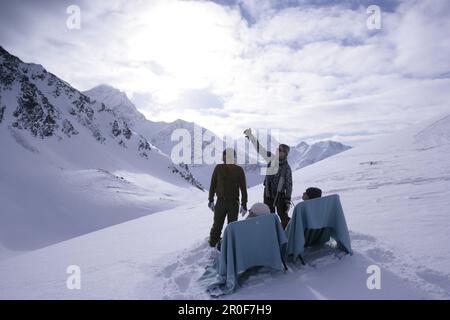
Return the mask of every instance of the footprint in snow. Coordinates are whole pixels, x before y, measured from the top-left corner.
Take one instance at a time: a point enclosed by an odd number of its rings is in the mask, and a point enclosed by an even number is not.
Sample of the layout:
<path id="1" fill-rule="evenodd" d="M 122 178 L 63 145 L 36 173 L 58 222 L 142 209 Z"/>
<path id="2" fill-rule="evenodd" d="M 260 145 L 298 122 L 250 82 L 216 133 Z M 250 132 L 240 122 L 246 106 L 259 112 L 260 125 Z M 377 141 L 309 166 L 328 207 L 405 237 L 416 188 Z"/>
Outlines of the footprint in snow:
<path id="1" fill-rule="evenodd" d="M 441 288 L 447 292 L 450 296 L 450 275 L 448 274 L 446 275 L 442 273 L 437 272 L 437 271 L 426 268 L 422 270 L 417 272 L 416 274 L 423 279 L 429 283 L 433 284 Z"/>
<path id="2" fill-rule="evenodd" d="M 164 296 L 174 298 L 175 296 L 181 299 L 186 299 L 190 298 L 184 293 L 190 293 L 199 291 L 203 293 L 203 290 L 195 290 L 196 283 L 195 279 L 198 279 L 203 273 L 207 265 L 211 265 L 218 254 L 218 251 L 209 247 L 206 239 L 191 249 L 187 249 L 183 251 L 174 258 L 173 258 L 171 263 L 167 264 L 159 273 L 160 276 L 166 279 L 163 286 Z"/>
<path id="3" fill-rule="evenodd" d="M 190 285 L 191 280 L 190 276 L 186 275 L 181 275 L 175 278 L 174 277 L 174 282 L 175 282 L 179 290 L 179 291 L 184 292 L 189 288 L 189 283 Z"/>
<path id="4" fill-rule="evenodd" d="M 378 262 L 386 263 L 389 262 L 393 261 L 395 258 L 395 256 L 392 251 L 380 248 L 371 248 L 365 251 L 365 253 L 372 259 Z"/>
<path id="5" fill-rule="evenodd" d="M 161 270 L 160 275 L 165 276 L 163 277 L 169 278 L 178 267 L 179 266 L 178 262 L 176 262 L 169 265 L 162 269 L 162 272 Z"/>

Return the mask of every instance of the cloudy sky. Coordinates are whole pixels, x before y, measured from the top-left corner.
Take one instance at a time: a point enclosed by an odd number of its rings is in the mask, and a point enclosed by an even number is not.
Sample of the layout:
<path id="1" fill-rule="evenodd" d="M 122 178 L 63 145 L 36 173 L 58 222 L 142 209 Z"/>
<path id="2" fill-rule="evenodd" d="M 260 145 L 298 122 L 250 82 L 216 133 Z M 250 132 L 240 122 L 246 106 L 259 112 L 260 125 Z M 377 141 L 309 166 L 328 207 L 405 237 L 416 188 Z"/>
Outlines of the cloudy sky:
<path id="1" fill-rule="evenodd" d="M 450 111 L 450 0 L 397 1 L 355 0 L 340 1 L 332 0 L 224 0 L 216 1 L 86 0 L 12 1 L 0 0 L 0 45 L 26 62 L 39 63 L 77 88 L 83 91 L 104 82 L 123 90 L 148 119 L 170 121 L 180 118 L 198 123 L 221 135 L 239 136 L 246 127 L 278 129 L 286 142 L 292 144 L 304 139 L 308 141 L 331 139 L 357 145 L 443 112 Z M 66 10 L 69 5 L 78 5 L 81 13 L 81 29 L 71 29 L 66 26 L 69 15 Z M 366 8 L 376 4 L 381 10 L 381 29 L 368 29 L 367 20 L 373 21 L 373 13 Z"/>

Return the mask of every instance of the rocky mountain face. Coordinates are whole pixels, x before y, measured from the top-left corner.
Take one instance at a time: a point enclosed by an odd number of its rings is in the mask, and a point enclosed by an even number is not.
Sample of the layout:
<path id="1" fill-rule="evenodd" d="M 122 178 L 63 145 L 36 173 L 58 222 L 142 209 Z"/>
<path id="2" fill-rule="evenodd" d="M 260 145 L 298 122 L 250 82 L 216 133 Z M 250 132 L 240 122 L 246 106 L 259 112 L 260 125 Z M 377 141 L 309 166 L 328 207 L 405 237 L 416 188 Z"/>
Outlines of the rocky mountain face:
<path id="1" fill-rule="evenodd" d="M 0 47 L 0 124 L 8 127 L 11 132 L 27 132 L 36 139 L 56 139 L 65 143 L 69 143 L 81 135 L 80 139 L 86 138 L 86 133 L 99 144 L 106 145 L 118 144 L 128 155 L 149 160 L 151 154 L 157 154 L 160 161 L 166 162 L 168 172 L 176 175 L 195 187 L 202 189 L 200 182 L 196 180 L 187 167 L 175 164 L 156 147 L 130 125 L 128 121 L 137 121 L 119 115 L 108 103 L 112 103 L 116 107 L 113 101 L 97 101 L 82 93 L 54 75 L 48 72 L 40 65 L 23 62 Z"/>

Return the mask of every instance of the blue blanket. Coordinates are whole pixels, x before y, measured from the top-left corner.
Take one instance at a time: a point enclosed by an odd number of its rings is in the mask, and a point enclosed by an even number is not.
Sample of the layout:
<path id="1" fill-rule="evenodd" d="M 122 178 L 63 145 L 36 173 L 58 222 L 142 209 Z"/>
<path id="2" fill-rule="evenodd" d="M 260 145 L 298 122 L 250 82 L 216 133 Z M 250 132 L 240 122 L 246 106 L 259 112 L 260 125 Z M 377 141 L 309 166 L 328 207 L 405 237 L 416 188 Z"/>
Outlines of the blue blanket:
<path id="1" fill-rule="evenodd" d="M 291 220 L 287 227 L 288 244 L 286 252 L 287 255 L 293 255 L 294 260 L 304 252 L 305 240 L 305 229 L 318 229 L 327 228 L 329 235 L 335 239 L 339 248 L 351 254 L 352 252 L 349 234 L 339 196 L 335 194 L 319 198 L 313 199 L 301 202 L 295 206 Z"/>
<path id="2" fill-rule="evenodd" d="M 236 289 L 238 277 L 249 268 L 257 266 L 263 266 L 272 268 L 278 270 L 284 270 L 284 266 L 282 258 L 285 254 L 285 247 L 287 240 L 285 233 L 276 214 L 269 214 L 241 221 L 237 221 L 229 224 L 224 231 L 224 236 L 222 241 L 220 254 L 214 262 L 212 266 L 207 267 L 205 272 L 199 280 L 204 285 L 211 296 L 218 296 L 231 293 Z"/>

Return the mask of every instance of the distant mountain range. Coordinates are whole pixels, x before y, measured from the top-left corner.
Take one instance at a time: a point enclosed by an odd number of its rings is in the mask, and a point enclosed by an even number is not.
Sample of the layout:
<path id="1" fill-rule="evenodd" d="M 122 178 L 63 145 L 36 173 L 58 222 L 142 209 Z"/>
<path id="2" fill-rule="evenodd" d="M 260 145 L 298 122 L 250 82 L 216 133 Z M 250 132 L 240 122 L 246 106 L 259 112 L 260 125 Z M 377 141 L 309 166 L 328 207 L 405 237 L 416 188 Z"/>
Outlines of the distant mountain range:
<path id="1" fill-rule="evenodd" d="M 178 142 L 170 139 L 172 132 L 176 129 L 182 128 L 188 130 L 191 136 L 194 137 L 194 126 L 197 126 L 203 135 L 206 131 L 223 144 L 222 139 L 208 129 L 199 126 L 192 122 L 189 122 L 179 119 L 172 122 L 156 122 L 148 120 L 138 110 L 134 104 L 130 101 L 125 93 L 111 86 L 102 84 L 83 93 L 94 100 L 102 102 L 109 106 L 115 113 L 119 117 L 127 121 L 133 129 L 144 135 L 152 144 L 156 146 L 164 153 L 170 156 L 172 149 Z M 291 150 L 289 154 L 289 162 L 293 170 L 299 169 L 306 166 L 351 148 L 351 147 L 335 141 L 320 141 L 310 145 L 305 142 L 301 142 L 295 146 L 291 146 Z M 203 186 L 208 187 L 210 182 L 209 180 L 214 166 L 203 164 L 191 164 L 188 166 L 196 178 L 200 181 Z M 261 183 L 263 180 L 260 169 L 265 164 L 244 164 L 243 167 L 246 172 L 248 185 L 251 186 Z M 244 151 L 249 158 L 249 147 Z M 194 153 L 190 158 L 193 163 Z"/>

